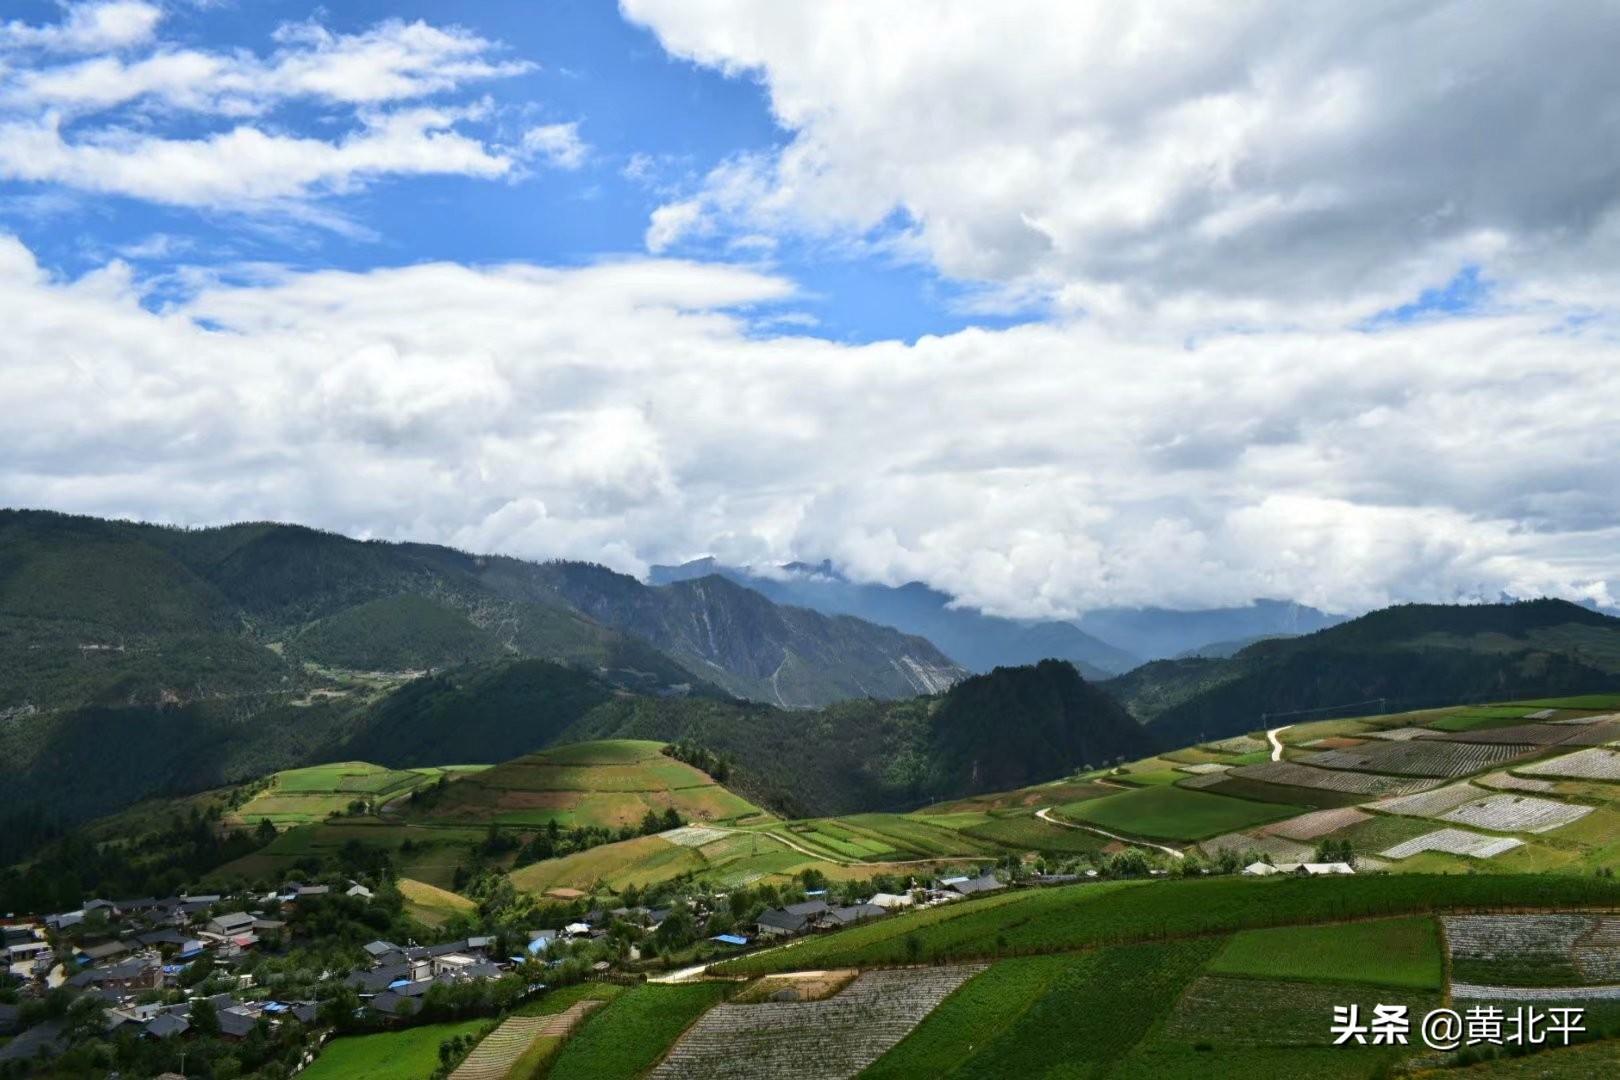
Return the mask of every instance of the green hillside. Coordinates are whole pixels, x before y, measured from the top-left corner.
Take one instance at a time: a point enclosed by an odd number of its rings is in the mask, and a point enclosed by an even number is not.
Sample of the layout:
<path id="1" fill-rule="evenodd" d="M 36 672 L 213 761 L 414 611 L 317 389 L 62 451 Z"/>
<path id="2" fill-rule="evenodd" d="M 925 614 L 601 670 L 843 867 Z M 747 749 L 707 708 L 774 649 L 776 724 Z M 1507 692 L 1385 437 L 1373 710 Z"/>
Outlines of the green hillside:
<path id="1" fill-rule="evenodd" d="M 1261 716 L 1324 709 L 1381 698 L 1397 709 L 1620 688 L 1620 620 L 1559 600 L 1538 600 L 1507 604 L 1467 605 L 1405 605 L 1378 611 L 1310 635 L 1257 642 L 1228 659 L 1188 659 L 1156 662 L 1104 684 L 1167 744 L 1185 744 L 1238 733 L 1259 723 Z"/>

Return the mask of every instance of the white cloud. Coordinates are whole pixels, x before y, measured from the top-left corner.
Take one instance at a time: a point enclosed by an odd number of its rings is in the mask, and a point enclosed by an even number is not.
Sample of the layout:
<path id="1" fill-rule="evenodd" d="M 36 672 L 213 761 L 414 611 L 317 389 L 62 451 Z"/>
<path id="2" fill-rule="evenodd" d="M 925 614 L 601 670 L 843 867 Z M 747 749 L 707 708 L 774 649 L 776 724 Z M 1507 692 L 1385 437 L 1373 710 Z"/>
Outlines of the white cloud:
<path id="1" fill-rule="evenodd" d="M 648 237 L 666 248 L 690 228 L 849 234 L 889 233 L 899 213 L 917 251 L 950 277 L 1038 287 L 1069 308 L 1127 324 L 1147 318 L 1213 325 L 1340 325 L 1410 299 L 1473 262 L 1504 283 L 1541 274 L 1602 270 L 1617 263 L 1614 221 L 1620 201 L 1620 116 L 1610 72 L 1620 9 L 1600 1 L 1488 8 L 1439 0 L 1401 5 L 1171 2 L 1128 4 L 1044 0 L 1016 8 L 919 0 L 847 5 L 756 4 L 741 0 L 621 0 L 626 15 L 649 26 L 672 54 L 733 74 L 759 78 L 791 140 L 780 152 L 725 161 L 698 190 L 675 197 Z"/>
<path id="2" fill-rule="evenodd" d="M 265 58 L 243 51 L 223 52 L 165 46 L 136 59 L 102 55 L 70 64 L 25 69 L 12 74 L 5 96 L 15 105 L 53 108 L 71 112 L 94 112 L 141 100 L 181 109 L 234 116 L 258 115 L 287 100 L 306 99 L 357 106 L 416 99 L 458 89 L 472 82 L 511 77 L 534 69 L 532 62 L 497 58 L 499 46 L 464 29 L 435 27 L 420 21 L 408 23 L 390 19 L 357 34 L 335 34 L 314 21 L 282 26 L 274 36 L 279 48 Z"/>
<path id="3" fill-rule="evenodd" d="M 0 178 L 61 184 L 90 192 L 125 195 L 160 203 L 185 206 L 266 207 L 322 192 L 351 190 L 380 175 L 448 174 L 498 178 L 512 169 L 511 159 L 452 129 L 466 112 L 421 108 L 364 116 L 362 128 L 336 141 L 265 133 L 256 127 L 242 126 L 200 139 L 166 139 L 124 129 L 103 130 L 93 139 L 66 140 L 55 117 L 38 123 L 18 122 L 0 124 Z"/>
<path id="4" fill-rule="evenodd" d="M 0 243 L 0 397 L 8 402 L 7 466 L 0 474 L 0 503 L 195 522 L 277 517 L 368 535 L 443 541 L 523 555 L 594 558 L 629 569 L 706 552 L 753 564 L 828 556 L 868 580 L 922 579 L 999 613 L 1052 616 L 1112 603 L 1220 604 L 1269 594 L 1347 610 L 1403 599 L 1494 597 L 1502 591 L 1611 599 L 1620 588 L 1620 435 L 1610 408 L 1620 397 L 1620 349 L 1612 321 L 1566 325 L 1564 309 L 1356 331 L 1215 334 L 1190 348 L 1080 321 L 854 346 L 770 330 L 795 288 L 779 277 L 722 265 L 645 258 L 574 269 L 430 264 L 365 272 L 266 273 L 256 285 L 214 286 L 160 313 L 142 308 L 139 282 L 119 263 L 74 281 L 51 280 L 17 241 Z"/>
<path id="5" fill-rule="evenodd" d="M 356 34 L 338 34 L 313 21 L 283 25 L 274 35 L 276 47 L 270 55 L 185 48 L 127 35 L 122 44 L 148 46 L 136 53 L 94 55 L 68 64 L 0 64 L 0 178 L 138 198 L 173 205 L 257 211 L 275 210 L 303 221 L 347 228 L 342 218 L 306 204 L 322 194 L 349 192 L 387 175 L 451 174 L 487 178 L 513 175 L 516 151 L 495 145 L 477 128 L 491 120 L 488 103 L 440 100 L 472 82 L 515 76 L 534 68 L 528 61 L 500 57 L 501 46 L 463 29 L 388 19 Z M 546 144 L 531 149 L 566 167 L 575 167 L 585 153 L 570 125 L 557 125 Z M 329 109 L 319 126 L 300 131 L 278 111 L 292 101 L 308 101 Z M 62 28 L 32 28 L 38 33 L 113 24 L 110 16 L 75 7 Z M 201 132 L 179 113 L 196 113 L 231 125 Z M 75 35 L 88 52 L 112 47 L 82 28 Z"/>
<path id="6" fill-rule="evenodd" d="M 524 150 L 540 157 L 554 167 L 566 170 L 576 170 L 584 164 L 589 148 L 578 134 L 578 121 L 537 126 L 525 132 L 522 142 Z"/>
<path id="7" fill-rule="evenodd" d="M 129 48 L 149 41 L 164 16 L 160 7 L 140 0 L 104 0 L 104 2 L 81 2 L 68 5 L 63 20 L 57 24 L 34 26 L 16 20 L 0 23 L 0 49 L 15 48 L 39 49 L 52 52 L 82 53 Z"/>

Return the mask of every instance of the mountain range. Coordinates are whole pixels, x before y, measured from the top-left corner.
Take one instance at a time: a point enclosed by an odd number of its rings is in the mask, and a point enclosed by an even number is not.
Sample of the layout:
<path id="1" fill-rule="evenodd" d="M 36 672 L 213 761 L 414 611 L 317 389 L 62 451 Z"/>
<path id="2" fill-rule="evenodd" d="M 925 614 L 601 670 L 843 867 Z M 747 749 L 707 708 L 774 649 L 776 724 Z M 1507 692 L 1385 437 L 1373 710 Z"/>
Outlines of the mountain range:
<path id="1" fill-rule="evenodd" d="M 709 556 L 676 566 L 656 565 L 649 570 L 649 583 L 660 585 L 719 576 L 763 594 L 774 601 L 836 615 L 850 615 L 924 637 L 969 670 L 980 672 L 999 666 L 1034 663 L 1046 658 L 1067 659 L 1089 679 L 1121 674 L 1147 661 L 1196 652 L 1230 652 L 1261 638 L 1311 633 L 1345 619 L 1294 602 L 1260 599 L 1247 606 L 1198 610 L 1155 608 L 1107 608 L 1087 612 L 1076 620 L 1018 620 L 989 615 L 957 604 L 951 596 L 917 581 L 898 586 L 852 582 L 827 561 L 817 564 L 793 563 L 761 570 L 726 565 Z"/>

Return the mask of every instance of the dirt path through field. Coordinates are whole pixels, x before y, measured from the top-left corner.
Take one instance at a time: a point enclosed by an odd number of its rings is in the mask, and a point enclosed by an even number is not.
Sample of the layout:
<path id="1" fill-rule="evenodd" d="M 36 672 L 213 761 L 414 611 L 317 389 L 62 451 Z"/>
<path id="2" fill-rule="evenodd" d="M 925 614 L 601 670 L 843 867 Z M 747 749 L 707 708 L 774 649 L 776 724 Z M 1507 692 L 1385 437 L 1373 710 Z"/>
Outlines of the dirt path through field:
<path id="1" fill-rule="evenodd" d="M 1279 738 L 1279 734 L 1293 725 L 1284 725 L 1279 727 L 1268 730 L 1266 734 L 1272 749 L 1271 760 L 1277 762 L 1283 760 L 1283 745 Z"/>
<path id="2" fill-rule="evenodd" d="M 1123 843 L 1151 848 L 1165 852 L 1178 859 L 1185 857 L 1183 852 L 1171 847 L 1133 839 L 1118 835 L 1096 827 L 1064 821 L 1050 816 L 1051 806 L 1037 811 L 1036 816 L 1047 823 L 1068 828 L 1091 832 Z"/>

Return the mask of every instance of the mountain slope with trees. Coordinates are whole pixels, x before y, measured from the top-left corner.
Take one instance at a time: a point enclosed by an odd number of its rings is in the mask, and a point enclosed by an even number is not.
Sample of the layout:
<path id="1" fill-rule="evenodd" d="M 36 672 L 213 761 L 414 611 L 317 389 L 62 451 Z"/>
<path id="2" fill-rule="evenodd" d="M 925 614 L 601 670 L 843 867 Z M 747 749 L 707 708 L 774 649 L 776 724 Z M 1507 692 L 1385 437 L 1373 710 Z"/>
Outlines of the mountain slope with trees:
<path id="1" fill-rule="evenodd" d="M 1167 744 L 1180 745 L 1254 729 L 1268 716 L 1357 705 L 1383 698 L 1391 709 L 1620 689 L 1620 620 L 1565 601 L 1543 599 L 1502 605 L 1397 605 L 1309 635 L 1257 642 L 1228 659 L 1198 658 L 1156 662 L 1103 685 Z"/>

